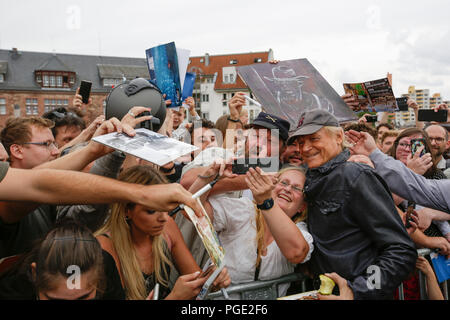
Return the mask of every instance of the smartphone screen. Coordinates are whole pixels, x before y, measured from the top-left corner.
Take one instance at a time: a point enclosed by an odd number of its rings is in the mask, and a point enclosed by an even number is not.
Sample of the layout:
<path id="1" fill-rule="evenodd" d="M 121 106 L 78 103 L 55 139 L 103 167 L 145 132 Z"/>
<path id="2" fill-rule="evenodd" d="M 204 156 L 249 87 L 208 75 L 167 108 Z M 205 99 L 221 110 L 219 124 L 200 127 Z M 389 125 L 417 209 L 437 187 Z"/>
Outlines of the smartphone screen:
<path id="1" fill-rule="evenodd" d="M 411 139 L 411 148 L 412 156 L 414 156 L 414 155 L 418 149 L 422 146 L 424 146 L 424 147 L 420 155 L 421 158 L 426 152 L 425 141 L 425 139 L 421 138 L 419 139 Z"/>

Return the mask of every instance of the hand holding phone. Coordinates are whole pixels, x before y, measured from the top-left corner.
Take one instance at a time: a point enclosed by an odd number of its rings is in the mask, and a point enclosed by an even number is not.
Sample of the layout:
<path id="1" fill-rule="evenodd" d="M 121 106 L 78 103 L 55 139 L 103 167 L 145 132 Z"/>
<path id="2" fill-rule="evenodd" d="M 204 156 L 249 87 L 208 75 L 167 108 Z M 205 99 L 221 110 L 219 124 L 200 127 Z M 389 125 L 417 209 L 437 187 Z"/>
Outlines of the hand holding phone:
<path id="1" fill-rule="evenodd" d="M 82 80 L 80 85 L 79 92 L 82 98 L 82 102 L 85 104 L 88 104 L 92 85 L 92 82 L 84 80 Z"/>
<path id="2" fill-rule="evenodd" d="M 419 138 L 415 139 L 411 139 L 410 144 L 411 142 L 411 152 L 413 157 L 414 155 L 421 146 L 423 146 L 423 150 L 421 151 L 420 156 L 421 158 L 426 152 L 426 148 L 425 139 L 423 138 Z"/>

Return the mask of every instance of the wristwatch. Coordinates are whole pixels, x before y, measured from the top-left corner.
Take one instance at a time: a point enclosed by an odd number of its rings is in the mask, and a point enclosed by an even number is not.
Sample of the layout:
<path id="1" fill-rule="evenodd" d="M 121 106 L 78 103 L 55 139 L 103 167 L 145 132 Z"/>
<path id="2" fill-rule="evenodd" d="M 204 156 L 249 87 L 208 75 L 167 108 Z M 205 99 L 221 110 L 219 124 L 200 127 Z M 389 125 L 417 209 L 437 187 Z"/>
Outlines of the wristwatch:
<path id="1" fill-rule="evenodd" d="M 271 198 L 267 199 L 262 203 L 263 204 L 257 205 L 257 207 L 258 209 L 263 210 L 267 210 L 271 209 L 274 205 L 274 200 Z"/>

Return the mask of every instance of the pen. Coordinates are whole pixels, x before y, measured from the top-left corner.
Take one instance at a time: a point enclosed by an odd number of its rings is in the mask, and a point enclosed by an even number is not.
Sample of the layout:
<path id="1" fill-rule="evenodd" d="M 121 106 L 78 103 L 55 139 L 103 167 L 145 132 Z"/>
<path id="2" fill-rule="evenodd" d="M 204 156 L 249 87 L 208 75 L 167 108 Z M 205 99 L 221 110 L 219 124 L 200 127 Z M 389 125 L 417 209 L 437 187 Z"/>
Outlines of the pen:
<path id="1" fill-rule="evenodd" d="M 246 95 L 242 95 L 244 96 L 244 98 L 253 103 L 259 107 L 261 107 L 261 104 L 255 100 Z"/>
<path id="2" fill-rule="evenodd" d="M 194 194 L 193 194 L 192 198 L 195 199 L 199 198 L 201 196 L 213 187 L 216 182 L 217 182 L 219 178 L 216 178 L 210 183 L 201 188 L 201 189 Z M 169 211 L 169 216 L 172 216 L 184 208 L 184 204 L 179 204 L 175 209 L 170 212 Z"/>
<path id="3" fill-rule="evenodd" d="M 153 300 L 158 300 L 159 296 L 159 283 L 156 283 L 156 284 L 153 290 L 154 292 Z"/>

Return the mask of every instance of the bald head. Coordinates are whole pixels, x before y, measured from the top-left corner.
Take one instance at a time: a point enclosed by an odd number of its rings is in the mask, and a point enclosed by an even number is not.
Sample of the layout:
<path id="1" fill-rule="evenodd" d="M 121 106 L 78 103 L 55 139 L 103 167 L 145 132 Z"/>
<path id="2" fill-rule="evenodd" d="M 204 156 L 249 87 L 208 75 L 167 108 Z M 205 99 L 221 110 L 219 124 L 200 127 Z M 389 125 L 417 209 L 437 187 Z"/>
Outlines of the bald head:
<path id="1" fill-rule="evenodd" d="M 448 131 L 443 127 L 439 125 L 429 125 L 425 130 L 428 135 L 430 139 L 431 145 L 431 150 L 434 156 L 438 158 L 443 155 L 448 148 L 449 148 L 450 144 L 448 140 Z"/>

